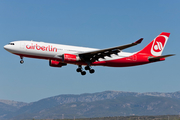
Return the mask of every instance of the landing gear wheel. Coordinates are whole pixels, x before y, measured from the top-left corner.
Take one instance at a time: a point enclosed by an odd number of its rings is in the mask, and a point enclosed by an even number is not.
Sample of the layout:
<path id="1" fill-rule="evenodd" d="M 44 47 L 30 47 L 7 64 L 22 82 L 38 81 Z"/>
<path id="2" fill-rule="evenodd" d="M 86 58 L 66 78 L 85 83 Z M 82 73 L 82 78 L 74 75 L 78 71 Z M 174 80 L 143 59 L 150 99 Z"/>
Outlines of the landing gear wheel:
<path id="1" fill-rule="evenodd" d="M 89 71 L 91 74 L 95 72 L 95 70 L 94 69 L 90 69 Z"/>
<path id="2" fill-rule="evenodd" d="M 22 60 L 19 62 L 22 64 L 25 62 Z"/>
<path id="3" fill-rule="evenodd" d="M 81 75 L 86 75 L 86 72 L 85 71 L 81 71 Z"/>
<path id="4" fill-rule="evenodd" d="M 85 70 L 90 70 L 90 68 L 91 67 L 87 66 L 86 65 Z"/>
<path id="5" fill-rule="evenodd" d="M 24 63 L 23 58 L 23 56 L 20 56 L 20 60 L 21 58 L 20 63 L 23 64 Z"/>
<path id="6" fill-rule="evenodd" d="M 81 68 L 77 68 L 76 70 L 77 72 L 81 72 L 82 71 Z"/>

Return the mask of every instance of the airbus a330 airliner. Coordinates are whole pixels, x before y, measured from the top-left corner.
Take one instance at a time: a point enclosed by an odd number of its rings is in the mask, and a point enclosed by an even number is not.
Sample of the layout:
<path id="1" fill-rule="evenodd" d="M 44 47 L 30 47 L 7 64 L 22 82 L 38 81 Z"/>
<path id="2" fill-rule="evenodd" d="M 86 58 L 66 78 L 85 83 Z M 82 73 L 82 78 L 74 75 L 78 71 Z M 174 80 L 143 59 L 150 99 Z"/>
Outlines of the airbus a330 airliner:
<path id="1" fill-rule="evenodd" d="M 46 43 L 42 42 L 28 41 L 17 41 L 11 42 L 8 44 L 4 46 L 4 49 L 16 55 L 20 56 L 21 59 L 20 64 L 24 63 L 23 58 L 24 57 L 43 59 L 49 60 L 49 65 L 52 67 L 60 67 L 64 66 L 68 64 L 74 64 L 79 66 L 76 70 L 76 71 L 81 73 L 81 75 L 85 75 L 87 73 L 84 71 L 88 69 L 90 73 L 94 73 L 96 71 L 91 67 L 94 66 L 98 66 L 119 67 L 124 67 L 140 65 L 151 63 L 159 61 L 164 61 L 166 57 L 173 56 L 174 54 L 165 55 L 161 56 L 162 53 L 170 34 L 170 33 L 163 32 L 152 41 L 144 48 L 141 50 L 137 52 L 131 53 L 123 52 L 122 50 L 136 45 L 141 43 L 143 39 L 143 38 L 140 39 L 133 43 L 115 47 L 104 49 L 98 49 L 83 47 L 72 46 L 59 44 Z M 82 66 L 86 66 L 84 68 L 85 70 L 83 70 Z"/>

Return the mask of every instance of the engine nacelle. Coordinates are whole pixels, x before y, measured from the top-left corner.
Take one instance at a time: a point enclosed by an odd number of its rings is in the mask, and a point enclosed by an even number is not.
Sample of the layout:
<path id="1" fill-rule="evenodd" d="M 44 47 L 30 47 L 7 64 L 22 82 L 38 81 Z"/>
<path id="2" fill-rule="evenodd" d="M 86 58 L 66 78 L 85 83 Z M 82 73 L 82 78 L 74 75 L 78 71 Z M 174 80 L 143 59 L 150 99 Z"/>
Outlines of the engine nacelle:
<path id="1" fill-rule="evenodd" d="M 67 64 L 59 62 L 60 61 L 49 60 L 49 66 L 54 67 L 61 67 L 67 65 Z"/>
<path id="2" fill-rule="evenodd" d="M 80 60 L 79 56 L 72 54 L 64 54 L 62 57 L 62 61 L 66 63 L 70 62 L 71 63 L 75 62 Z"/>

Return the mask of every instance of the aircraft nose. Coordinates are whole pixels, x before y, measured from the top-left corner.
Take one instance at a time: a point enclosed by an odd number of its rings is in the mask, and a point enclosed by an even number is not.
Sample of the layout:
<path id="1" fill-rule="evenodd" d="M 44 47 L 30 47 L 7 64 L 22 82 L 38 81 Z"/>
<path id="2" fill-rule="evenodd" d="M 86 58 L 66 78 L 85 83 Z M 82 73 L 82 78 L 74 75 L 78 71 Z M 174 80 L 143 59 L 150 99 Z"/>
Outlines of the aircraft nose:
<path id="1" fill-rule="evenodd" d="M 7 44 L 6 46 L 5 44 L 4 49 L 7 50 L 8 48 Z"/>
<path id="2" fill-rule="evenodd" d="M 5 50 L 10 51 L 11 49 L 9 45 L 5 45 L 4 48 Z"/>

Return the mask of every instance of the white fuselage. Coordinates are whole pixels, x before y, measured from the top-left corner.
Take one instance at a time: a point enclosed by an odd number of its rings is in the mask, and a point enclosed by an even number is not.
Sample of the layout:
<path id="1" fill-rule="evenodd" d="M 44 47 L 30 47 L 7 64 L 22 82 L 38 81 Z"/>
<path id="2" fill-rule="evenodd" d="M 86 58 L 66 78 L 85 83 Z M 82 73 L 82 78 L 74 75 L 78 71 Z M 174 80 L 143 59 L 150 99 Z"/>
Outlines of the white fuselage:
<path id="1" fill-rule="evenodd" d="M 14 44 L 14 45 L 9 44 L 4 46 L 5 49 L 10 52 L 17 55 L 22 56 L 35 58 L 50 59 L 62 59 L 58 56 L 60 56 L 66 53 L 71 54 L 76 54 L 74 55 L 81 53 L 94 51 L 99 50 L 99 49 L 83 47 L 72 46 L 68 45 L 56 44 L 42 42 L 28 41 L 13 41 L 15 42 L 10 42 Z M 99 59 L 99 61 L 103 61 L 112 60 L 118 59 L 130 56 L 134 54 L 134 53 L 121 52 L 116 55 L 114 54 L 110 56 L 112 57 L 107 57 L 107 56 L 103 59 Z"/>

